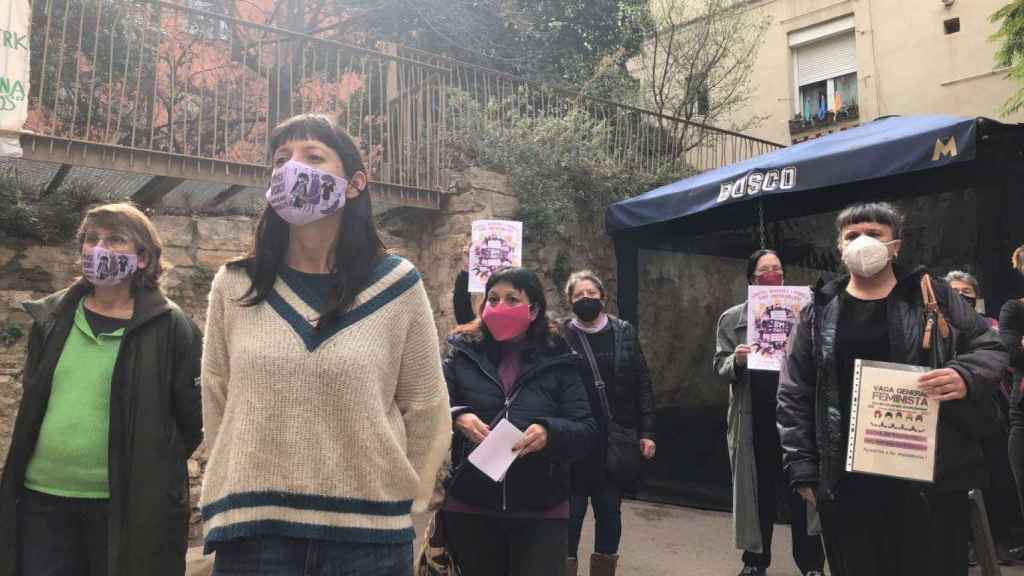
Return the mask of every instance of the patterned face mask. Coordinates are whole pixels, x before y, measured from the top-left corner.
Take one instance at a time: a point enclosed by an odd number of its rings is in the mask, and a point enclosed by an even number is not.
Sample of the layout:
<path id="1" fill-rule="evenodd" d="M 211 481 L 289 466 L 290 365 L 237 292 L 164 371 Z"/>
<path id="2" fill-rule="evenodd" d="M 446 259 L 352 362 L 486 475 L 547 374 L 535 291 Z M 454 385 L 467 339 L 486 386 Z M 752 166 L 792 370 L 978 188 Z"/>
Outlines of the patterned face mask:
<path id="1" fill-rule="evenodd" d="M 111 251 L 99 246 L 94 246 L 90 251 L 83 255 L 83 274 L 93 285 L 102 286 L 112 286 L 131 278 L 134 273 L 138 268 L 138 256 L 134 254 L 127 254 Z"/>
<path id="2" fill-rule="evenodd" d="M 311 223 L 331 215 L 338 211 L 344 206 L 346 198 L 345 194 L 348 184 L 346 179 L 308 166 L 294 160 L 290 160 L 273 172 L 270 185 L 266 193 L 266 200 L 282 219 L 293 225 L 299 226 Z"/>

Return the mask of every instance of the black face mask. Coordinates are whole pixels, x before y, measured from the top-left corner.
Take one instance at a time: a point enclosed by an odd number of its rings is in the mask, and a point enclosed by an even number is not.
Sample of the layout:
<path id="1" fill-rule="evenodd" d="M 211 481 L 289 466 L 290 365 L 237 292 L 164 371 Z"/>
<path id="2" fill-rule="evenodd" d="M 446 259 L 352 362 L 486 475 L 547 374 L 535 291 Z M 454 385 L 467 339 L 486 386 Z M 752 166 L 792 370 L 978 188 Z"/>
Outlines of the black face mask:
<path id="1" fill-rule="evenodd" d="M 573 303 L 573 312 L 579 319 L 585 322 L 591 322 L 595 320 L 603 310 L 603 304 L 601 300 L 594 298 L 583 298 Z"/>
<path id="2" fill-rule="evenodd" d="M 976 309 L 977 299 L 977 298 L 964 295 L 960 295 L 968 302 L 972 309 Z"/>

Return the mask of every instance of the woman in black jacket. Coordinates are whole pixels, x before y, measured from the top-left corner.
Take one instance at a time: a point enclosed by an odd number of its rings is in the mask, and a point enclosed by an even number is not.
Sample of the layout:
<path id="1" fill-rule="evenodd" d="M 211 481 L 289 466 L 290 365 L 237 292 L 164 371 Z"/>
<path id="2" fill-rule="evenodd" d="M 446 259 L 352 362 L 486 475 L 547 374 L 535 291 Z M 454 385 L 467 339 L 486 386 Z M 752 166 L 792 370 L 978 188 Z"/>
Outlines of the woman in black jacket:
<path id="1" fill-rule="evenodd" d="M 480 310 L 480 319 L 462 328 L 452 337 L 444 366 L 455 428 L 459 431 L 452 447 L 453 476 L 444 508 L 450 553 L 465 576 L 504 574 L 511 576 L 559 576 L 565 573 L 570 495 L 568 464 L 588 453 L 598 430 L 579 373 L 579 360 L 548 320 L 546 300 L 538 276 L 523 268 L 509 268 L 492 275 L 486 286 L 486 300 Z M 467 461 L 467 457 L 503 418 L 525 434 L 515 447 L 517 458 L 500 482 L 495 482 Z"/>
<path id="2" fill-rule="evenodd" d="M 592 271 L 584 270 L 571 275 L 566 285 L 565 296 L 572 305 L 573 317 L 562 322 L 563 332 L 572 347 L 585 359 L 587 354 L 583 339 L 590 345 L 601 379 L 604 383 L 611 416 L 616 424 L 635 433 L 637 439 L 635 450 L 645 459 L 653 458 L 655 451 L 655 403 L 651 380 L 636 331 L 629 323 L 604 313 L 607 294 L 602 282 Z M 641 469 L 625 471 L 631 478 L 621 484 L 609 475 L 603 443 L 599 444 L 591 454 L 573 467 L 574 492 L 570 522 L 568 570 L 569 576 L 575 576 L 578 568 L 578 547 L 589 498 L 593 506 L 595 518 L 595 551 L 590 560 L 590 575 L 595 576 L 615 576 L 622 530 L 621 513 L 622 492 L 634 489 Z M 588 386 L 592 408 L 600 423 L 602 433 L 606 438 L 608 424 L 596 388 Z M 584 382 L 590 384 L 596 381 L 589 361 L 584 368 Z"/>
<path id="3" fill-rule="evenodd" d="M 1010 368 L 1012 369 L 1009 418 L 1010 422 L 1009 457 L 1018 492 L 1024 510 L 1024 409 L 1021 405 L 1024 380 L 1024 298 L 1007 301 L 1001 309 L 999 320 L 999 334 L 1010 356 Z M 1024 245 L 1016 249 L 1012 257 L 1012 265 L 1019 273 L 1024 274 Z"/>
<path id="4" fill-rule="evenodd" d="M 917 384 L 930 400 L 941 402 L 937 439 L 935 482 L 931 486 L 892 478 L 844 472 L 855 359 L 922 365 L 930 363 L 922 346 L 925 315 L 920 285 L 925 270 L 903 271 L 892 266 L 901 248 L 902 215 L 888 203 L 852 205 L 838 216 L 839 248 L 851 276 L 815 288 L 812 303 L 801 313 L 780 378 L 777 413 L 785 466 L 794 489 L 819 509 L 830 570 L 835 576 L 907 575 L 966 575 L 969 526 L 967 491 L 981 484 L 985 471 L 981 442 L 997 412 L 991 396 L 1006 367 L 1007 356 L 996 334 L 979 315 L 942 280 L 932 280 L 938 305 L 950 325 L 956 350 L 946 350 L 952 359 L 943 368 L 923 373 Z"/>
<path id="5" fill-rule="evenodd" d="M 0 576 L 52 574 L 180 576 L 184 572 L 189 508 L 186 460 L 202 439 L 199 375 L 202 339 L 195 325 L 158 289 L 162 268 L 160 239 L 154 226 L 142 212 L 128 204 L 110 204 L 89 210 L 78 231 L 84 274 L 71 287 L 24 306 L 34 321 L 30 334 L 23 380 L 24 389 L 0 487 Z"/>

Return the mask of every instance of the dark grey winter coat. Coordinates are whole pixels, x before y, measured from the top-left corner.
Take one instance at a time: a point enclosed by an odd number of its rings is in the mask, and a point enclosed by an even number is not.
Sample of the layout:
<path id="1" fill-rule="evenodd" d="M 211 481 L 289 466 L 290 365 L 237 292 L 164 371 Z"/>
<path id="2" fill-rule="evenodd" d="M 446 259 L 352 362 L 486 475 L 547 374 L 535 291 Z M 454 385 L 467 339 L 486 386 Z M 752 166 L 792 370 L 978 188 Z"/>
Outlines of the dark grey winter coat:
<path id="1" fill-rule="evenodd" d="M 184 573 L 188 520 L 190 512 L 186 460 L 202 440 L 200 391 L 198 385 L 202 344 L 201 334 L 188 317 L 157 290 L 144 290 L 136 295 L 134 315 L 125 331 L 111 381 L 109 445 L 110 520 L 108 534 L 109 576 L 180 576 Z M 89 285 L 81 281 L 69 288 L 23 306 L 34 320 L 29 339 L 23 382 L 24 390 L 0 487 L 0 576 L 16 576 L 18 537 L 16 510 L 27 467 L 35 447 L 48 403 L 54 371 L 70 331 L 78 303 L 89 292 Z"/>

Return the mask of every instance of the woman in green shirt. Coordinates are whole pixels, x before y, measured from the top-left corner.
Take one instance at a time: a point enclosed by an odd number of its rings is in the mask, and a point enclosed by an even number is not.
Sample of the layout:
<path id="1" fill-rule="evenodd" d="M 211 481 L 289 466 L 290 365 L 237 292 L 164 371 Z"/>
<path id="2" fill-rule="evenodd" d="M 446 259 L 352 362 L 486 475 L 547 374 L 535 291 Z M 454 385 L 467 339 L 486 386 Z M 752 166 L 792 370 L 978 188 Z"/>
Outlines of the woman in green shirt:
<path id="1" fill-rule="evenodd" d="M 97 576 L 140 574 L 180 576 L 183 572 L 189 507 L 185 461 L 201 441 L 202 431 L 198 378 L 202 337 L 188 317 L 159 291 L 162 246 L 157 231 L 148 218 L 134 206 L 124 203 L 100 206 L 87 212 L 79 231 L 83 275 L 71 287 L 24 306 L 33 319 L 23 380 L 24 391 L 0 488 L 0 576 L 66 574 Z"/>

